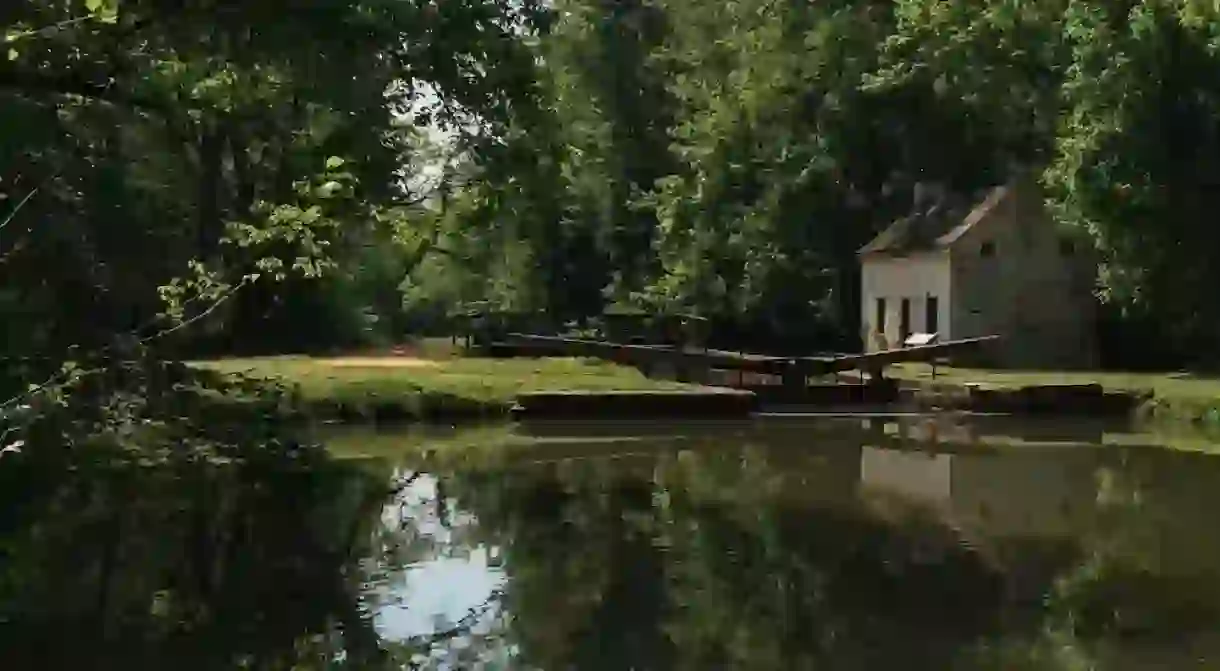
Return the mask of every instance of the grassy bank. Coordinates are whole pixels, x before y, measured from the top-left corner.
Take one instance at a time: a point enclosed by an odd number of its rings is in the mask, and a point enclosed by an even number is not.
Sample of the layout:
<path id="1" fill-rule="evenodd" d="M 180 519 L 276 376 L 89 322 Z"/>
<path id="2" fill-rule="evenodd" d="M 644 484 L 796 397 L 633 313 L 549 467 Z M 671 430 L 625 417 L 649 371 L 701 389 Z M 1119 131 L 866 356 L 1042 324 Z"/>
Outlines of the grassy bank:
<path id="1" fill-rule="evenodd" d="M 297 356 L 230 359 L 195 363 L 221 372 L 242 373 L 255 377 L 280 381 L 297 388 L 302 400 L 320 415 L 344 419 L 375 418 L 407 420 L 488 417 L 506 414 L 518 393 L 535 391 L 663 390 L 691 388 L 681 383 L 647 379 L 636 369 L 603 362 L 574 359 L 503 359 L 463 358 L 425 359 L 401 356 L 320 358 Z"/>
<path id="2" fill-rule="evenodd" d="M 1145 398 L 1138 410 L 1141 419 L 1167 425 L 1182 424 L 1220 430 L 1220 377 L 1210 377 L 1183 372 L 1167 373 L 1139 373 L 1096 371 L 1012 371 L 958 368 L 938 366 L 933 379 L 931 366 L 924 364 L 904 364 L 892 367 L 889 375 L 902 381 L 951 386 L 976 384 L 984 388 L 1004 390 L 1030 386 L 1098 384 L 1107 392 L 1130 394 Z"/>

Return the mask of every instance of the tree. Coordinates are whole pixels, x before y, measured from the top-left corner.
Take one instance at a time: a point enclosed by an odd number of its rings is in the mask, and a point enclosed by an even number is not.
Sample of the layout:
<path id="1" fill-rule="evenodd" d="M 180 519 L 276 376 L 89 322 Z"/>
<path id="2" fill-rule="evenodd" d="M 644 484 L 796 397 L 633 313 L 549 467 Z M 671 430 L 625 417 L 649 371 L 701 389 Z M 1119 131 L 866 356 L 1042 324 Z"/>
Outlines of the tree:
<path id="1" fill-rule="evenodd" d="M 1216 66 L 1216 9 L 1194 2 L 1160 2 L 1151 0 L 1104 8 L 1072 2 L 1063 24 L 1065 38 L 1073 51 L 1064 93 L 1067 106 L 1055 158 L 1046 176 L 1056 190 L 1063 220 L 1090 233 L 1103 257 L 1100 276 L 1103 298 L 1129 322 L 1144 323 L 1152 340 L 1136 345 L 1146 358 L 1149 341 L 1173 363 L 1214 363 L 1211 344 L 1220 333 L 1220 318 L 1202 288 L 1217 282 L 1215 258 L 1220 249 L 1207 213 L 1215 209 L 1220 168 L 1215 155 L 1220 137 L 1220 89 L 1209 74 Z"/>

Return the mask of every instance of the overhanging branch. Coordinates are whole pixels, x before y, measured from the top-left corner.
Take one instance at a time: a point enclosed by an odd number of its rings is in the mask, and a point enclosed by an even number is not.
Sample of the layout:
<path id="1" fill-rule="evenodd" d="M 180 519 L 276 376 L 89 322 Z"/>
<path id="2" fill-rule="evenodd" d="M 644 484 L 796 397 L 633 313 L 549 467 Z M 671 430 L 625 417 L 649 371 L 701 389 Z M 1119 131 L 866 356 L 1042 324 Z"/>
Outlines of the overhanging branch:
<path id="1" fill-rule="evenodd" d="M 135 94 L 116 86 L 113 80 L 102 82 L 93 81 L 76 73 L 49 73 L 0 68 L 0 90 L 5 90 L 28 96 L 77 96 L 105 102 L 142 111 L 153 111 L 163 114 L 168 113 L 172 107 L 169 102 Z M 176 105 L 181 105 L 181 101 L 176 101 Z"/>

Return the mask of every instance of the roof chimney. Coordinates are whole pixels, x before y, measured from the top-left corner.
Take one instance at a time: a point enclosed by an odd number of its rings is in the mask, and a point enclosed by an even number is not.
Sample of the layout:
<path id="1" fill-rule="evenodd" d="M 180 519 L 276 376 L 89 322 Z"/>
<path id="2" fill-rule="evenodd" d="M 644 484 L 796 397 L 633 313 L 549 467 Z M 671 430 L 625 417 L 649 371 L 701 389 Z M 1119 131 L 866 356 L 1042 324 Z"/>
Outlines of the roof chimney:
<path id="1" fill-rule="evenodd" d="M 946 190 L 942 184 L 936 184 L 928 182 L 918 181 L 913 186 L 913 197 L 912 208 L 914 213 L 924 213 L 932 207 L 943 202 L 946 197 Z"/>
<path id="2" fill-rule="evenodd" d="M 914 183 L 912 191 L 912 201 L 911 210 L 914 215 L 920 213 L 926 208 L 927 192 L 926 185 L 920 181 Z"/>

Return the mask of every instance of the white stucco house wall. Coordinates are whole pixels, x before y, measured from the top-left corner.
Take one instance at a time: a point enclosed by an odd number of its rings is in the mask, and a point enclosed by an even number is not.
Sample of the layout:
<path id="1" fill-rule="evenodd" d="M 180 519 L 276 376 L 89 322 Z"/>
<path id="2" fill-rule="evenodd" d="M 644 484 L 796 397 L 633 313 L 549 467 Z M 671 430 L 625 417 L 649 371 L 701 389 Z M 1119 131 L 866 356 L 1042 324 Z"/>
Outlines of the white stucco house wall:
<path id="1" fill-rule="evenodd" d="M 860 251 L 861 275 L 862 334 L 867 352 L 898 348 L 913 333 L 937 333 L 940 342 L 992 335 L 1004 338 L 971 362 L 999 366 L 1059 368 L 1093 366 L 1096 358 L 1095 315 L 1093 292 L 1096 264 L 1080 245 L 1062 235 L 1047 211 L 1037 185 L 1027 180 L 1020 180 L 986 190 L 973 200 L 939 194 L 918 204 L 915 213 L 893 223 Z"/>

